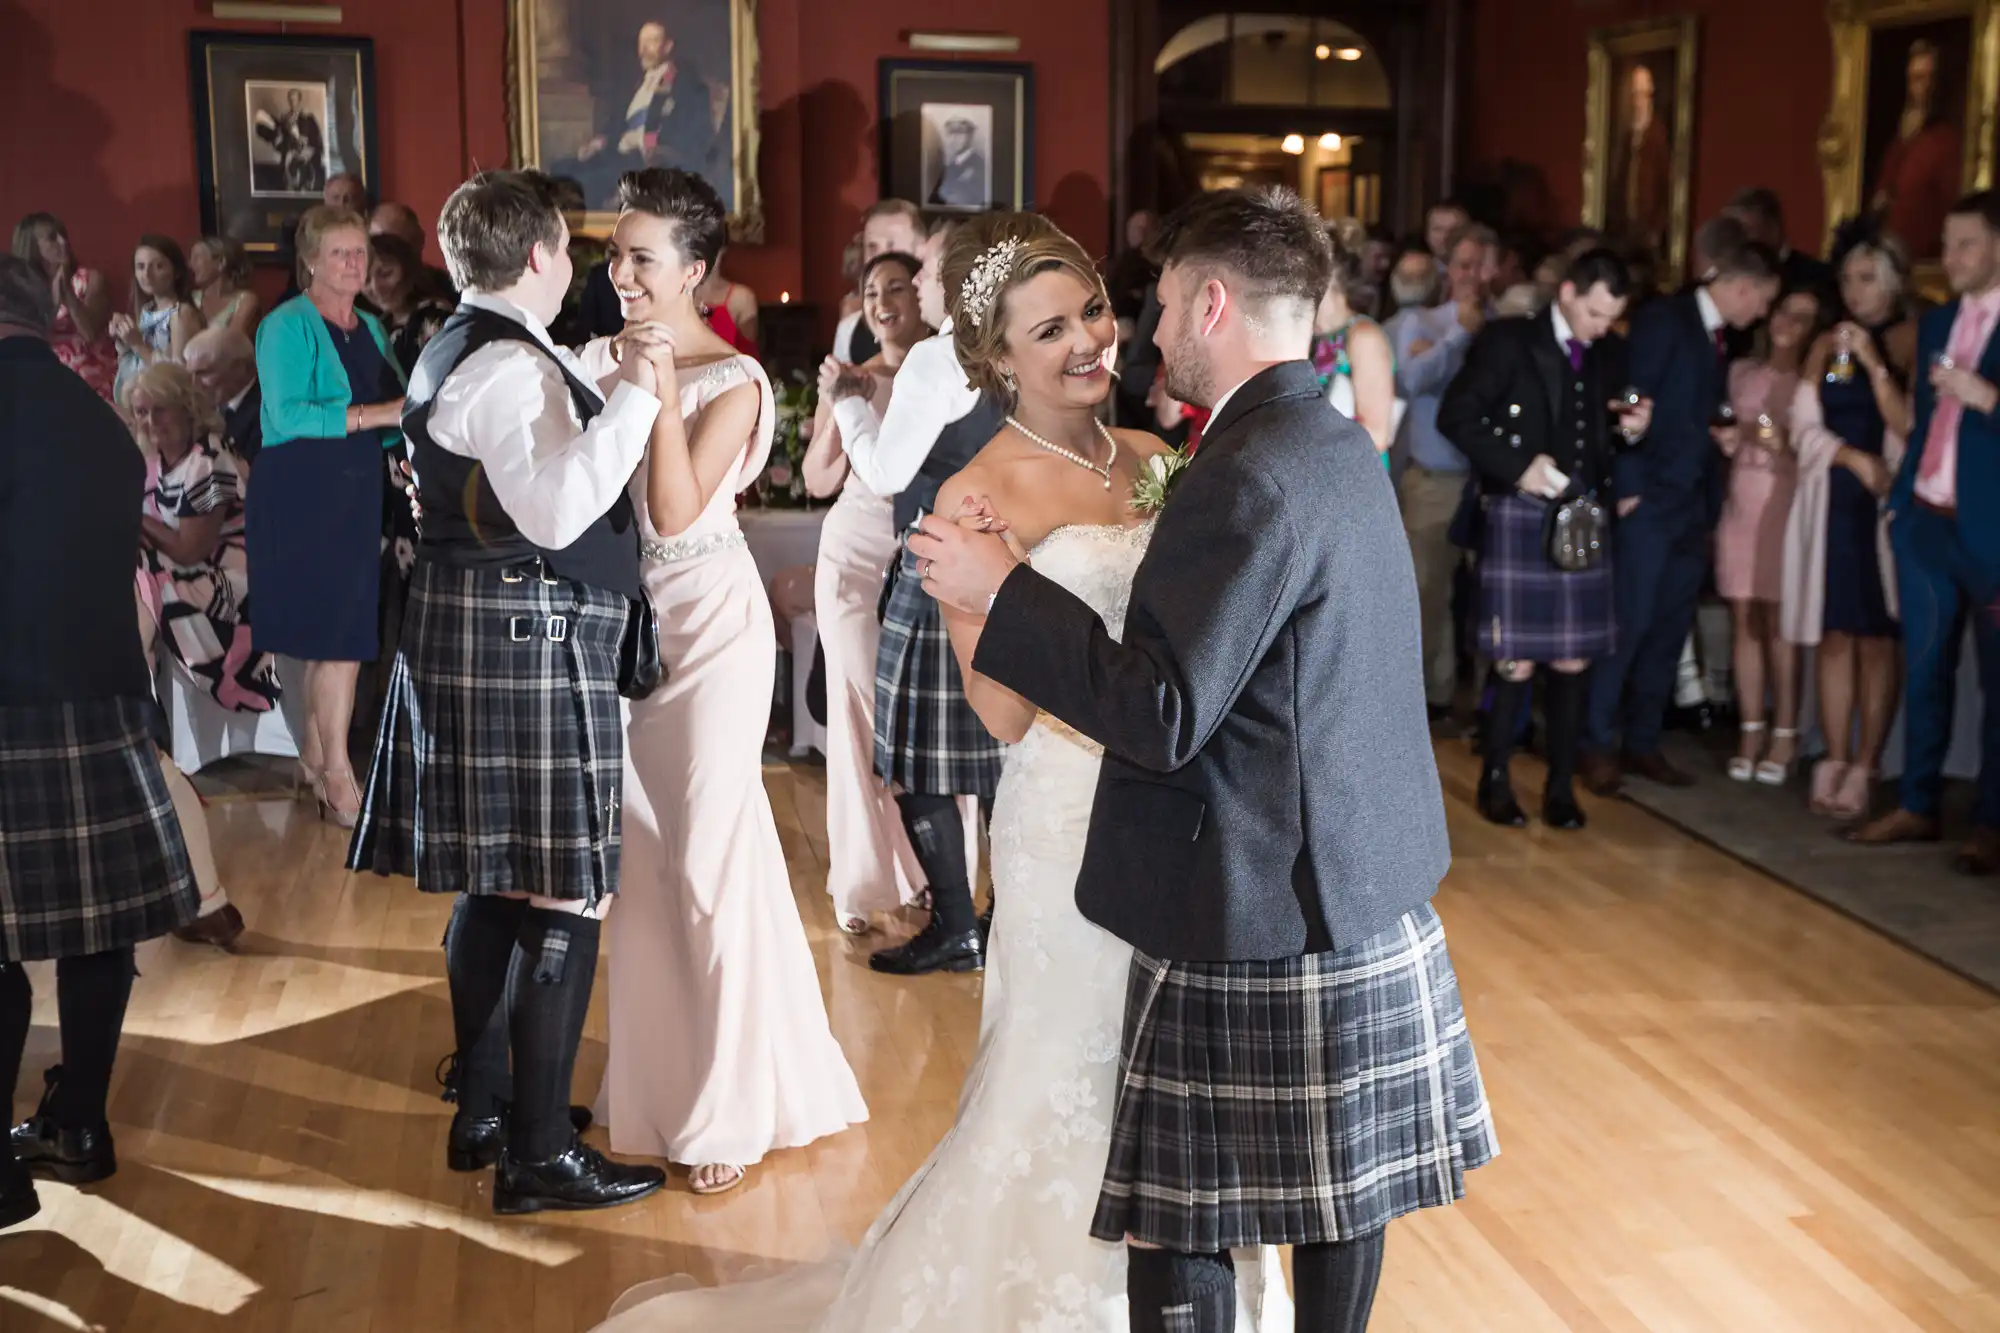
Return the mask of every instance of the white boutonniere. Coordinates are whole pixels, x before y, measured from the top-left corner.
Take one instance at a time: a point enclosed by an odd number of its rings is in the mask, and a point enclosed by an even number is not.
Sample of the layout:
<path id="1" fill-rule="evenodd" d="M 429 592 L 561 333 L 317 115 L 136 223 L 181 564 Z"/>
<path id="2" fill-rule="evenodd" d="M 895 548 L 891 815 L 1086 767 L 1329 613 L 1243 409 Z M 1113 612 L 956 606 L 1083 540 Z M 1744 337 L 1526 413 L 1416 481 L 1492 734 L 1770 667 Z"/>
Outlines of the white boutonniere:
<path id="1" fill-rule="evenodd" d="M 1183 449 L 1169 449 L 1146 458 L 1134 482 L 1131 506 L 1135 512 L 1156 514 L 1163 509 L 1172 491 L 1190 461 L 1190 457 Z"/>

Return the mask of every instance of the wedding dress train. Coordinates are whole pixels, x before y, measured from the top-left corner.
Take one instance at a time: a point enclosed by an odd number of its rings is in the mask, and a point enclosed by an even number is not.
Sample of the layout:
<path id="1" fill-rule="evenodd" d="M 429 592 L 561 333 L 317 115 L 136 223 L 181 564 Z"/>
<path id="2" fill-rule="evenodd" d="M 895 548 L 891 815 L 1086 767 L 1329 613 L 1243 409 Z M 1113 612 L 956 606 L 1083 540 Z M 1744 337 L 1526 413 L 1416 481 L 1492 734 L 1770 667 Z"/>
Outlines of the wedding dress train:
<path id="1" fill-rule="evenodd" d="M 954 1126 L 874 1223 L 856 1254 L 722 1288 L 693 1289 L 685 1277 L 648 1284 L 622 1296 L 601 1333 L 711 1333 L 722 1329 L 764 1333 L 1126 1333 L 1125 1250 L 1090 1238 L 1088 1230 L 1106 1161 L 1131 948 L 1080 917 L 1072 893 L 1085 843 L 1101 750 L 1044 714 L 1008 755 L 992 818 L 992 871 L 999 904 L 989 953 L 981 1037 Z M 1036 568 L 1090 603 L 1116 636 L 1150 528 L 1071 526 L 1051 532 L 1031 553 Z M 1273 1250 L 1238 1255 L 1239 1327 L 1249 1333 L 1287 1333 L 1293 1317 Z"/>

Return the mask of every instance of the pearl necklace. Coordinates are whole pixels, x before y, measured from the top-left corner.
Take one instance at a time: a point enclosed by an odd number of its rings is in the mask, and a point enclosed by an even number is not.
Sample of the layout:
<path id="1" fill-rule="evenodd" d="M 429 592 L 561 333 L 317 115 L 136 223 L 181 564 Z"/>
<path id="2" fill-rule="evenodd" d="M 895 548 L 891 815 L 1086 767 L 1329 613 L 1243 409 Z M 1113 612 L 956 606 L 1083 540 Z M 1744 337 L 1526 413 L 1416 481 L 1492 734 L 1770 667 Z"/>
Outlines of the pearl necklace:
<path id="1" fill-rule="evenodd" d="M 1104 465 L 1095 464 L 1082 455 L 1049 440 L 1023 425 L 1016 417 L 1009 415 L 1006 420 L 1008 424 L 1032 443 L 1104 478 L 1104 490 L 1111 490 L 1111 472 L 1116 459 L 1118 447 L 1115 439 L 1101 421 L 1094 421 L 1097 431 L 1110 448 Z"/>

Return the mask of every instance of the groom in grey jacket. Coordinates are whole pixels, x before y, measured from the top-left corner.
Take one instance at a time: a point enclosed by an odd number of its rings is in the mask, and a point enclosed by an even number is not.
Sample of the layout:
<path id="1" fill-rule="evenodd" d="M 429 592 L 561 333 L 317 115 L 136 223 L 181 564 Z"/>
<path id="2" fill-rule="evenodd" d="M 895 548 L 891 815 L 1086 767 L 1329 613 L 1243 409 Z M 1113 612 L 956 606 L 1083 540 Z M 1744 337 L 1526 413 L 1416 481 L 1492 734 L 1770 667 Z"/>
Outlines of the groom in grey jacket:
<path id="1" fill-rule="evenodd" d="M 1325 402 L 1305 355 L 1332 259 L 1321 221 L 1289 190 L 1204 194 L 1167 222 L 1156 245 L 1168 394 L 1212 409 L 1200 452 L 1177 477 L 1132 590 L 1122 644 L 1084 602 L 1017 559 L 999 537 L 931 516 L 909 542 L 935 598 L 986 619 L 973 668 L 1103 744 L 1106 750 L 1076 894 L 1083 915 L 1135 947 L 1109 1164 L 1092 1234 L 1129 1245 L 1133 1330 L 1228 1330 L 1235 1319 L 1230 1248 L 1292 1244 L 1301 1333 L 1366 1328 L 1389 1220 L 1463 1196 L 1463 1174 L 1498 1151 L 1433 897 L 1450 859 L 1426 719 L 1416 586 L 1393 491 L 1366 433 Z"/>

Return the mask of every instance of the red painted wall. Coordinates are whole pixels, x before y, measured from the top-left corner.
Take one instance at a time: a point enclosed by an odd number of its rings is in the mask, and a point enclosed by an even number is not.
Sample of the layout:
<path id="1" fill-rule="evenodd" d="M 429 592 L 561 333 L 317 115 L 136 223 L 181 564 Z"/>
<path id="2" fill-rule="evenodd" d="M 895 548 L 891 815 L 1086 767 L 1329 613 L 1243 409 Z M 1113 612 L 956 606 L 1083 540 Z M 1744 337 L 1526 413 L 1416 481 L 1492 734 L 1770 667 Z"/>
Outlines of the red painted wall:
<path id="1" fill-rule="evenodd" d="M 767 243 L 731 251 L 729 270 L 771 301 L 783 290 L 831 309 L 841 296 L 840 252 L 877 192 L 877 58 L 910 55 L 902 36 L 909 28 L 1010 31 L 1023 39 L 1019 59 L 1036 67 L 1035 195 L 1039 205 L 1096 254 L 1108 246 L 1110 0 L 1015 0 L 1001 16 L 977 0 L 875 0 L 847 5 L 818 0 L 760 0 L 762 180 L 767 216 Z M 185 36 L 191 29 L 231 27 L 275 32 L 276 25 L 223 25 L 197 0 L 0 0 L 0 210 L 5 225 L 29 210 L 51 210 L 66 219 L 82 259 L 113 274 L 121 294 L 131 246 L 139 232 L 157 229 L 191 241 L 199 228 Z M 296 25 L 293 31 L 369 35 L 375 44 L 382 192 L 433 219 L 447 194 L 472 168 L 505 163 L 505 0 L 343 0 L 344 25 Z"/>
<path id="2" fill-rule="evenodd" d="M 1814 144 L 1832 94 L 1832 55 L 1824 3 L 1812 0 L 1475 0 L 1465 57 L 1469 81 L 1465 122 L 1467 167 L 1513 158 L 1543 168 L 1553 201 L 1552 225 L 1572 225 L 1581 212 L 1586 83 L 1586 41 L 1589 30 L 1636 19 L 1692 12 L 1699 16 L 1692 204 L 1694 225 L 1719 211 L 1739 188 L 1764 184 L 1778 191 L 1785 205 L 1790 242 L 1813 253 L 1823 248 L 1825 196 Z"/>

